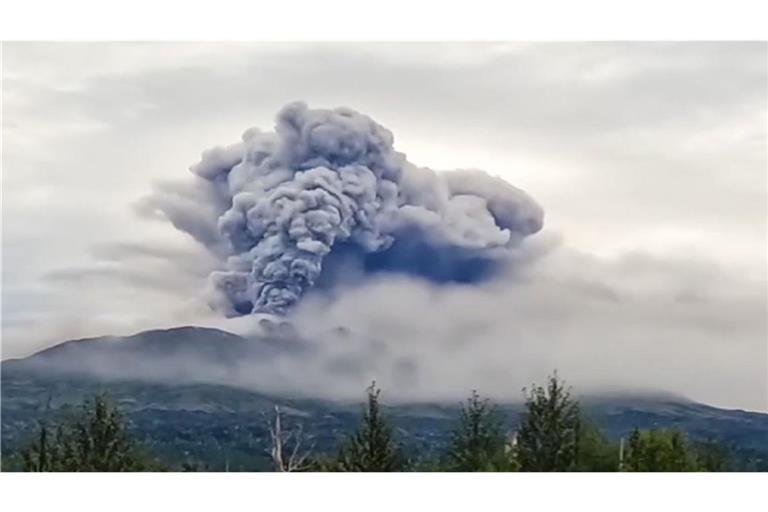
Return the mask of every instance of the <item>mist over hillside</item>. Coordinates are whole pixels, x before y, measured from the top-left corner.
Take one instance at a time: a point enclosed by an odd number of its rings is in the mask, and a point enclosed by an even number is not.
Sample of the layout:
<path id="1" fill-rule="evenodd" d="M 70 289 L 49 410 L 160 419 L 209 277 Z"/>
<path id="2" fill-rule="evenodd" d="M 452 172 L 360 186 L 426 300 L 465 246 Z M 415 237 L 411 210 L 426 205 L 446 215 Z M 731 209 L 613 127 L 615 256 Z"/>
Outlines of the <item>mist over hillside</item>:
<path id="1" fill-rule="evenodd" d="M 475 169 L 440 170 L 418 165 L 401 150 L 393 132 L 368 115 L 346 107 L 323 109 L 292 101 L 278 110 L 272 131 L 249 127 L 238 142 L 208 149 L 188 172 L 178 166 L 133 205 L 132 213 L 143 222 L 140 237 L 101 244 L 93 248 L 93 267 L 63 268 L 47 273 L 45 282 L 67 297 L 58 322 L 34 321 L 34 307 L 4 328 L 4 346 L 26 355 L 30 346 L 50 346 L 63 338 L 135 332 L 156 326 L 202 325 L 236 333 L 244 340 L 211 333 L 211 348 L 191 333 L 189 347 L 150 348 L 140 359 L 117 340 L 108 341 L 110 348 L 88 351 L 78 364 L 103 379 L 118 376 L 160 382 L 205 382 L 328 399 L 351 399 L 374 378 L 398 401 L 455 400 L 474 387 L 499 400 L 516 400 L 522 387 L 543 380 L 556 368 L 582 393 L 663 390 L 715 404 L 766 410 L 765 276 L 712 262 L 697 252 L 658 253 L 641 246 L 629 251 L 594 253 L 568 246 L 568 233 L 544 224 L 544 204 L 516 185 L 517 168 L 498 175 Z M 164 237 L 144 237 L 145 229 L 162 226 Z M 70 302 L 85 301 L 91 306 L 69 310 Z M 600 206 L 605 197 L 590 194 L 591 205 Z M 41 355 L 35 364 L 55 360 Z"/>
<path id="2" fill-rule="evenodd" d="M 145 331 L 128 336 L 106 336 L 65 341 L 24 358 L 7 360 L 1 364 L 5 375 L 32 375 L 48 380 L 58 378 L 82 378 L 105 382 L 135 381 L 166 385 L 207 384 L 220 385 L 285 396 L 336 401 L 356 400 L 361 390 L 373 379 L 387 387 L 390 400 L 401 403 L 436 401 L 456 403 L 471 387 L 440 390 L 441 381 L 418 383 L 418 368 L 404 360 L 391 366 L 377 364 L 377 359 L 388 359 L 386 344 L 377 339 L 363 340 L 351 330 L 339 327 L 325 332 L 322 342 L 301 335 L 291 323 L 285 320 L 262 319 L 256 332 L 240 335 L 213 328 L 189 326 Z M 627 394 L 684 398 L 661 388 L 642 387 L 634 388 L 591 388 L 575 383 L 577 391 L 593 396 L 620 397 Z M 514 402 L 520 400 L 522 387 L 532 383 L 520 381 L 510 370 L 505 388 L 485 390 L 488 395 L 503 401 Z M 311 385 L 314 379 L 322 379 L 323 386 Z M 315 375 L 305 375 L 309 368 L 314 368 Z"/>
<path id="3" fill-rule="evenodd" d="M 287 352 L 294 357 L 312 353 L 312 345 L 298 338 L 288 325 L 272 325 L 273 335 L 250 339 L 215 329 L 192 327 L 147 331 L 126 338 L 108 337 L 64 342 L 27 358 L 2 362 L 2 431 L 3 453 L 11 454 L 27 441 L 41 419 L 61 417 L 88 396 L 106 392 L 127 415 L 133 433 L 164 460 L 179 464 L 186 462 L 203 463 L 212 470 L 269 469 L 267 419 L 274 406 L 279 404 L 288 425 L 301 424 L 320 451 L 332 451 L 358 421 L 363 393 L 362 386 L 354 396 L 342 397 L 316 392 L 291 393 L 289 385 L 265 391 L 251 372 L 278 364 Z M 715 440 L 737 453 L 740 469 L 759 469 L 768 461 L 768 414 L 719 409 L 664 392 L 634 391 L 577 395 L 590 417 L 614 439 L 627 435 L 635 428 L 679 428 L 696 440 Z M 385 409 L 406 445 L 423 454 L 438 453 L 447 445 L 462 396 L 444 400 L 392 400 L 384 387 Z M 514 429 L 522 407 L 519 395 L 514 399 L 499 402 L 508 429 Z M 250 377 L 242 374 L 247 367 Z"/>

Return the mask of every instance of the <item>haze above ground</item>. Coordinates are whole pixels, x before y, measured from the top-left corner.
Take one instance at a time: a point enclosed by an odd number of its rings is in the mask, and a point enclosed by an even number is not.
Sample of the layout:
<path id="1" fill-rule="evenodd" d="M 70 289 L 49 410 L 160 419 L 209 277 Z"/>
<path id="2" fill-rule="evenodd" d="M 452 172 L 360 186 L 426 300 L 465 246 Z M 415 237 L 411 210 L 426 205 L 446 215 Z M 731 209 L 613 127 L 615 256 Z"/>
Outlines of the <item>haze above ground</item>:
<path id="1" fill-rule="evenodd" d="M 276 110 L 297 98 L 317 107 L 349 106 L 372 117 L 395 134 L 395 147 L 415 163 L 437 169 L 481 168 L 527 191 L 545 210 L 545 230 L 531 238 L 552 253 L 534 274 L 538 282 L 516 293 L 477 292 L 469 301 L 478 308 L 473 321 L 493 325 L 512 315 L 519 337 L 477 341 L 478 372 L 497 359 L 528 378 L 558 367 L 570 381 L 623 385 L 641 382 L 717 405 L 768 411 L 766 323 L 766 43 L 628 44 L 148 44 L 3 44 L 3 359 L 24 356 L 52 343 L 76 337 L 131 333 L 142 329 L 185 324 L 231 326 L 209 311 L 200 295 L 209 261 L 195 244 L 168 226 L 138 218 L 132 207 L 159 180 L 183 177 L 205 148 L 235 142 L 247 127 L 271 128 Z M 417 357 L 443 362 L 425 370 L 437 383 L 447 381 L 462 363 L 444 350 L 438 339 L 458 326 L 442 318 L 467 304 L 455 294 L 432 297 L 420 288 L 408 287 L 404 305 L 420 314 L 418 339 L 427 338 Z M 376 325 L 379 309 L 363 301 L 359 314 Z M 396 309 L 387 319 L 414 323 L 414 316 Z M 493 307 L 502 298 L 526 314 Z M 420 307 L 429 301 L 445 308 L 430 312 Z M 594 297 L 615 296 L 609 307 Z M 498 384 L 492 374 L 483 384 Z"/>

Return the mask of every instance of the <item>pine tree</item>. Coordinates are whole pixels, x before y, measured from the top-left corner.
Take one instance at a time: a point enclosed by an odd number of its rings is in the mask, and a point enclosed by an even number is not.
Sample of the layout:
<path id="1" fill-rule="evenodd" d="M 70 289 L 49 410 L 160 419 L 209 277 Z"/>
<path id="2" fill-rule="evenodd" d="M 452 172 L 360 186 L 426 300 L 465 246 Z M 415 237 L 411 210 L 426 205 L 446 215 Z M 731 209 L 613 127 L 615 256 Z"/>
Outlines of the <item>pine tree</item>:
<path id="1" fill-rule="evenodd" d="M 447 456 L 447 469 L 454 471 L 474 472 L 487 471 L 510 471 L 515 469 L 515 464 L 508 451 L 507 441 L 503 427 L 503 421 L 498 409 L 490 404 L 488 400 L 481 400 L 477 392 L 473 391 L 471 396 L 467 399 L 466 404 L 461 404 L 459 423 L 452 435 L 451 443 Z"/>
<path id="2" fill-rule="evenodd" d="M 367 390 L 367 405 L 364 411 L 360 427 L 347 441 L 341 449 L 337 460 L 336 469 L 349 472 L 391 472 L 404 470 L 406 465 L 400 447 L 396 445 L 393 439 L 392 428 L 381 414 L 379 399 L 380 391 L 373 382 Z"/>
<path id="3" fill-rule="evenodd" d="M 95 471 L 102 472 L 133 471 L 148 470 L 150 466 L 128 434 L 121 414 L 102 394 L 82 403 L 80 414 L 75 417 L 64 421 L 55 426 L 53 440 L 46 424 L 41 425 L 37 441 L 21 451 L 24 471 L 56 471 L 79 472 Z"/>
<path id="4" fill-rule="evenodd" d="M 580 430 L 580 415 L 578 403 L 570 398 L 570 394 L 555 374 L 549 380 L 546 388 L 534 386 L 530 393 L 525 393 L 525 413 L 518 433 L 517 456 L 521 471 L 545 472 L 568 471 L 574 470 L 577 462 Z"/>

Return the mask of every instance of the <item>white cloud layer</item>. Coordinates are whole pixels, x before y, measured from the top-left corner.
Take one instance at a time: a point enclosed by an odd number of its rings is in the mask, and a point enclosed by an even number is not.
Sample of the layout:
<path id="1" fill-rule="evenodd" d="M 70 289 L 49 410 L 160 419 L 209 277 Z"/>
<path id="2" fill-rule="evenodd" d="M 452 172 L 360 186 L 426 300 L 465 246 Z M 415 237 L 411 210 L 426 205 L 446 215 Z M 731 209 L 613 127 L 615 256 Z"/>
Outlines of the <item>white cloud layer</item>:
<path id="1" fill-rule="evenodd" d="M 245 126 L 269 127 L 276 108 L 297 98 L 320 107 L 348 106 L 367 113 L 394 132 L 396 149 L 432 168 L 481 168 L 527 190 L 546 210 L 545 228 L 534 243 L 563 238 L 522 275 L 479 289 L 436 288 L 410 281 L 372 282 L 329 303 L 307 302 L 296 320 L 302 330 L 344 322 L 355 332 L 372 332 L 383 339 L 378 359 L 365 358 L 356 377 L 336 379 L 340 390 L 376 374 L 392 381 L 393 392 L 431 395 L 478 388 L 491 395 L 517 394 L 519 386 L 556 368 L 576 386 L 664 388 L 721 405 L 768 410 L 766 327 L 766 43 L 629 44 L 313 44 L 24 44 L 3 46 L 3 358 L 24 355 L 60 339 L 190 323 L 221 324 L 201 299 L 206 277 L 215 264 L 206 252 L 165 224 L 138 219 L 132 207 L 157 181 L 180 178 L 205 148 L 238 137 Z M 318 363 L 315 378 L 308 369 L 305 379 L 325 379 L 327 367 Z"/>

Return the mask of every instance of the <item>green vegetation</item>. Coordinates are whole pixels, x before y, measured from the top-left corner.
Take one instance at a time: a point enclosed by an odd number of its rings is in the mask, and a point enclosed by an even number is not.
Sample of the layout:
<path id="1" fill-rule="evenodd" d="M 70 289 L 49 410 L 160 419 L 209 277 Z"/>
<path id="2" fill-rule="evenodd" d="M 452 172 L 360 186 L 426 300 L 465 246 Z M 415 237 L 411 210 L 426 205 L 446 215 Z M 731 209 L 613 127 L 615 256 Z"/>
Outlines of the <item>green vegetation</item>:
<path id="1" fill-rule="evenodd" d="M 681 432 L 674 430 L 651 430 L 641 431 L 636 429 L 629 438 L 627 455 L 622 464 L 622 470 L 633 472 L 680 472 L 703 471 L 723 471 L 726 465 L 725 456 L 718 448 L 709 444 L 697 450 L 689 443 Z"/>
<path id="2" fill-rule="evenodd" d="M 357 431 L 347 439 L 346 443 L 341 447 L 335 469 L 339 471 L 352 472 L 392 472 L 405 470 L 407 465 L 400 447 L 393 440 L 392 427 L 382 415 L 379 400 L 380 390 L 376 388 L 375 381 L 367 390 L 367 406 L 363 414 L 361 424 Z"/>
<path id="3" fill-rule="evenodd" d="M 588 418 L 582 415 L 579 421 L 579 433 L 576 459 L 571 469 L 575 471 L 588 472 L 613 472 L 619 470 L 620 450 L 619 444 L 608 439 L 602 431 Z"/>
<path id="4" fill-rule="evenodd" d="M 539 386 L 534 386 L 530 393 L 526 393 L 525 402 L 526 411 L 517 438 L 517 454 L 521 471 L 546 472 L 561 472 L 575 469 L 577 462 L 580 431 L 580 415 L 578 403 L 571 399 L 570 394 L 565 388 L 563 383 L 555 375 L 549 378 L 546 388 Z"/>
<path id="5" fill-rule="evenodd" d="M 397 430 L 379 402 L 381 391 L 373 383 L 367 390 L 367 401 L 360 417 L 349 413 L 349 422 L 358 421 L 357 427 L 321 431 L 325 449 L 315 451 L 318 434 L 306 434 L 302 427 L 311 425 L 307 416 L 293 416 L 289 407 L 283 416 L 277 406 L 265 430 L 263 420 L 232 417 L 239 423 L 210 437 L 216 445 L 209 447 L 221 462 L 213 464 L 191 457 L 184 463 L 161 465 L 157 460 L 166 460 L 151 437 L 138 438 L 118 408 L 104 395 L 93 395 L 64 417 L 45 414 L 36 433 L 22 449 L 4 457 L 5 469 L 15 468 L 26 471 L 205 471 L 239 469 L 250 459 L 251 466 L 278 471 L 334 471 L 357 472 L 432 471 L 483 472 L 494 471 L 617 471 L 640 472 L 673 471 L 727 471 L 733 469 L 733 451 L 714 441 L 690 441 L 681 431 L 670 429 L 637 429 L 618 442 L 608 438 L 588 416 L 555 373 L 545 384 L 524 391 L 524 408 L 517 421 L 510 422 L 502 409 L 474 392 L 461 404 L 450 435 L 445 442 L 418 442 L 409 436 L 408 416 L 398 416 Z M 184 435 L 193 440 L 197 434 L 192 429 Z M 234 436 L 240 429 L 250 441 Z M 339 445 L 337 453 L 327 448 Z"/>
<path id="6" fill-rule="evenodd" d="M 512 471 L 517 469 L 517 465 L 503 427 L 503 420 L 497 408 L 490 404 L 488 400 L 481 400 L 477 392 L 473 391 L 472 395 L 461 406 L 458 425 L 453 432 L 444 469 L 452 471 L 472 472 L 483 471 Z"/>
<path id="7" fill-rule="evenodd" d="M 696 459 L 699 470 L 707 472 L 719 472 L 730 471 L 732 468 L 732 456 L 726 448 L 721 444 L 711 440 L 702 442 L 694 443 L 693 448 L 696 454 Z"/>
<path id="8" fill-rule="evenodd" d="M 44 422 L 40 427 L 36 441 L 21 451 L 24 471 L 45 472 L 63 471 L 68 472 L 101 472 L 156 471 L 162 469 L 159 465 L 153 463 L 140 451 L 135 442 L 127 433 L 126 426 L 120 413 L 103 395 L 98 395 L 83 403 L 79 415 L 49 427 Z"/>

